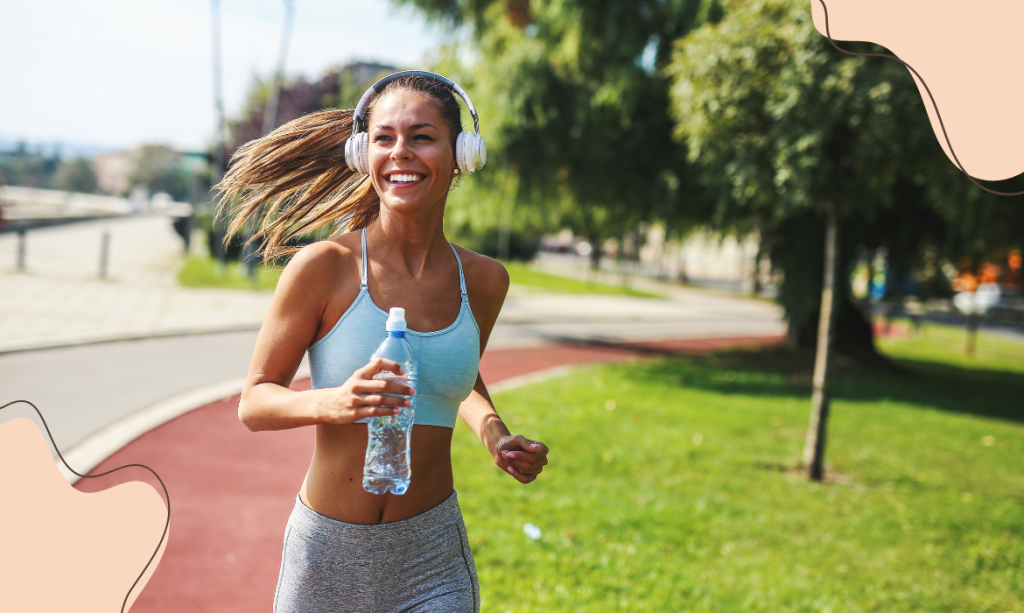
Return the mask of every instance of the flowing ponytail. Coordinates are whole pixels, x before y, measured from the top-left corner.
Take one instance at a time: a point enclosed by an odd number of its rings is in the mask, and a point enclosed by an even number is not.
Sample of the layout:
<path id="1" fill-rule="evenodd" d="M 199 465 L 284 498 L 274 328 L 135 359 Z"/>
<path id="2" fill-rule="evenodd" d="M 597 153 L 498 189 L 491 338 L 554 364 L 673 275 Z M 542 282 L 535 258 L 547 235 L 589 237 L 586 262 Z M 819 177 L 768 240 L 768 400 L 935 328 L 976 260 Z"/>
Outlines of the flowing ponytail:
<path id="1" fill-rule="evenodd" d="M 261 244 L 260 255 L 265 262 L 296 252 L 299 248 L 288 245 L 292 239 L 331 224 L 352 231 L 366 228 L 380 215 L 380 199 L 369 178 L 349 169 L 344 158 L 345 143 L 353 131 L 353 109 L 320 111 L 288 122 L 265 136 L 246 143 L 232 156 L 231 165 L 221 182 L 214 187 L 220 192 L 217 214 L 229 222 L 225 241 L 251 223 L 256 227 L 247 242 Z M 418 76 L 410 76 L 393 81 L 371 102 L 368 112 L 393 89 L 407 89 L 421 93 L 436 102 L 450 132 L 453 152 L 457 135 L 461 132 L 461 111 L 453 91 L 439 82 Z"/>
<path id="2" fill-rule="evenodd" d="M 265 262 L 296 252 L 299 248 L 287 245 L 291 239 L 333 223 L 355 231 L 367 226 L 379 216 L 380 200 L 368 176 L 360 175 L 348 168 L 344 158 L 344 144 L 351 134 L 353 110 L 320 111 L 288 122 L 265 136 L 246 143 L 232 157 L 232 165 L 216 188 L 220 192 L 217 216 L 223 215 L 228 223 L 227 237 L 233 236 L 251 222 L 257 225 L 248 242 L 262 244 L 260 254 Z"/>

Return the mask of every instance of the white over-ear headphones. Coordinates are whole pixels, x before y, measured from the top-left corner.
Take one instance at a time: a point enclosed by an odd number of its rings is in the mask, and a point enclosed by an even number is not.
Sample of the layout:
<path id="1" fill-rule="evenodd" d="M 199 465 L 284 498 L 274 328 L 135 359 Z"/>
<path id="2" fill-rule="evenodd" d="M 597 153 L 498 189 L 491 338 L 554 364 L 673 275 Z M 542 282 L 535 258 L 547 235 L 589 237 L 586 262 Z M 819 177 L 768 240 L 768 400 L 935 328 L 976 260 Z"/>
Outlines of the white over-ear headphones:
<path id="1" fill-rule="evenodd" d="M 462 172 L 472 173 L 484 166 L 487 160 L 486 141 L 480 136 L 479 120 L 474 106 L 469 97 L 459 85 L 441 75 L 425 71 L 412 70 L 393 73 L 377 81 L 364 93 L 354 111 L 352 134 L 345 144 L 345 160 L 351 170 L 364 174 L 369 174 L 368 149 L 368 137 L 366 121 L 366 114 L 370 101 L 384 90 L 387 85 L 397 79 L 410 76 L 418 76 L 445 84 L 464 100 L 474 121 L 475 132 L 463 131 L 457 136 L 455 156 L 457 167 Z"/>

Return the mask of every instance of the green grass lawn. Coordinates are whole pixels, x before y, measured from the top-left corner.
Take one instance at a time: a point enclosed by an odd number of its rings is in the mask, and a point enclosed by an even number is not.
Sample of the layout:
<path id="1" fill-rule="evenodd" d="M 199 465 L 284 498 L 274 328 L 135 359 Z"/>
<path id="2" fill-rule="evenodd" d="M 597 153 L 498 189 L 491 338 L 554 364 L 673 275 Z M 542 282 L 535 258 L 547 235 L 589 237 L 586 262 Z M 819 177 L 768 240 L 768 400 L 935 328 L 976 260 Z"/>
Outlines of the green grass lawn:
<path id="1" fill-rule="evenodd" d="M 194 256 L 188 258 L 178 275 L 179 283 L 187 287 L 216 287 L 232 289 L 249 289 L 274 290 L 283 268 L 269 269 L 261 264 L 258 269 L 257 281 L 255 285 L 250 282 L 237 262 L 229 263 L 226 273 L 222 274 L 214 258 Z M 588 282 L 534 271 L 525 264 L 517 262 L 504 262 L 513 284 L 559 293 L 619 295 L 625 296 L 659 298 L 664 296 L 627 287 Z"/>
<path id="2" fill-rule="evenodd" d="M 190 255 L 178 274 L 178 282 L 182 285 L 188 287 L 212 287 L 232 289 L 247 289 L 274 290 L 283 269 L 269 269 L 261 264 L 257 268 L 256 282 L 254 284 L 247 276 L 244 267 L 237 262 L 229 262 L 225 271 L 221 271 L 215 258 Z"/>
<path id="3" fill-rule="evenodd" d="M 469 430 L 459 424 L 453 448 L 456 481 L 480 575 L 484 611 L 542 611 L 987 612 L 1024 612 L 1024 346 L 981 336 L 977 358 L 962 357 L 962 331 L 931 326 L 919 337 L 884 341 L 881 346 L 903 372 L 869 371 L 841 361 L 837 366 L 827 454 L 828 482 L 811 484 L 796 471 L 810 408 L 810 356 L 783 351 L 735 352 L 579 369 L 566 377 L 497 394 L 494 401 L 512 430 L 547 442 L 552 462 L 538 481 L 525 487 L 499 472 Z M 526 522 L 539 526 L 544 536 L 533 542 L 522 531 Z"/>
<path id="4" fill-rule="evenodd" d="M 505 260 L 504 264 L 509 274 L 511 283 L 522 286 L 540 289 L 557 293 L 614 295 L 651 298 L 664 298 L 662 295 L 635 289 L 630 287 L 592 282 L 544 273 L 534 270 L 524 263 Z"/>

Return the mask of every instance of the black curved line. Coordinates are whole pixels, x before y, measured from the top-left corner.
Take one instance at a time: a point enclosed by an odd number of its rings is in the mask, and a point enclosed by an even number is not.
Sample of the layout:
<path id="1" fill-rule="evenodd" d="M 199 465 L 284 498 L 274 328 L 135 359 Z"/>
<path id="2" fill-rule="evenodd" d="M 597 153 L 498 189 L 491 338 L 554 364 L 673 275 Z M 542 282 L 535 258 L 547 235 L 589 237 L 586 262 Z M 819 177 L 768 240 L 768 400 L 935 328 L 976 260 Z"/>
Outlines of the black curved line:
<path id="1" fill-rule="evenodd" d="M 0 406 L 0 410 L 18 403 L 24 403 L 32 407 L 38 414 L 60 459 L 71 472 L 82 478 L 94 478 L 104 476 L 125 468 L 134 467 L 141 467 L 152 473 L 160 483 L 164 491 L 167 501 L 167 517 L 163 533 L 155 551 L 135 581 L 129 589 L 121 608 L 121 613 L 124 613 L 128 598 L 145 573 L 148 568 L 155 558 L 166 537 L 169 528 L 170 510 L 170 501 L 168 491 L 164 483 L 157 473 L 147 466 L 140 464 L 129 464 L 95 475 L 82 475 L 70 467 L 64 458 L 56 444 L 47 423 L 40 410 L 33 403 L 26 400 L 15 400 Z"/>
<path id="2" fill-rule="evenodd" d="M 957 166 L 974 185 L 985 191 L 998 196 L 1017 196 L 1024 195 L 1024 191 L 1014 192 L 998 192 L 981 185 L 967 172 L 956 155 L 949 138 L 935 99 L 926 82 L 916 70 L 909 64 L 896 56 L 888 54 L 851 52 L 841 48 L 835 43 L 830 34 L 828 19 L 828 11 L 824 0 L 818 0 L 824 10 L 825 16 L 826 36 L 833 47 L 844 54 L 856 56 L 882 57 L 898 61 L 911 71 L 920 81 L 924 87 L 931 101 L 950 152 L 955 161 Z"/>

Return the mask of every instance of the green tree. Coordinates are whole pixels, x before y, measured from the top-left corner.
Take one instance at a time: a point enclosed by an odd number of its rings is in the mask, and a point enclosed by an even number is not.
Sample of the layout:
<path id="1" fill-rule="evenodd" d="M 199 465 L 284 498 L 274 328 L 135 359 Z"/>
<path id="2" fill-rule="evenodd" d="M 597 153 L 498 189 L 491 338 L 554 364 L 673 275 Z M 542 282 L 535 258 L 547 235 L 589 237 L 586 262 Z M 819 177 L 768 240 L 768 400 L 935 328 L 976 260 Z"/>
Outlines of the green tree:
<path id="1" fill-rule="evenodd" d="M 129 189 L 139 186 L 146 187 L 152 192 L 166 192 L 176 200 L 182 201 L 188 199 L 190 188 L 190 179 L 180 166 L 180 154 L 165 145 L 147 145 L 142 147 L 137 151 L 133 165 L 128 177 Z"/>
<path id="2" fill-rule="evenodd" d="M 467 27 L 471 34 L 459 49 L 449 49 L 442 56 L 437 67 L 457 80 L 480 102 L 484 131 L 493 159 L 480 182 L 485 189 L 501 191 L 507 207 L 515 200 L 517 218 L 533 206 L 543 209 L 538 217 L 555 227 L 567 224 L 596 246 L 635 227 L 642 221 L 660 218 L 673 223 L 685 208 L 679 204 L 697 195 L 680 188 L 686 183 L 687 165 L 683 149 L 672 138 L 667 76 L 660 70 L 670 58 L 670 43 L 696 26 L 721 15 L 717 0 L 616 2 L 575 0 L 553 3 L 532 3 L 521 0 L 404 0 L 432 17 L 454 27 Z M 475 59 L 461 63 L 455 58 L 468 56 Z"/>
<path id="3" fill-rule="evenodd" d="M 395 70 L 394 66 L 364 62 L 356 62 L 337 68 L 328 69 L 318 80 L 308 81 L 303 77 L 287 80 L 282 84 L 277 112 L 277 126 L 305 115 L 327 108 L 353 108 L 362 94 L 373 81 Z M 274 85 L 273 75 L 265 80 L 256 75 L 251 84 L 242 110 L 239 115 L 229 121 L 230 140 L 227 151 L 232 152 L 245 143 L 262 136 L 265 111 Z"/>
<path id="4" fill-rule="evenodd" d="M 0 174 L 6 184 L 11 185 L 40 188 L 52 188 L 53 177 L 60 164 L 60 152 L 59 147 L 53 148 L 49 154 L 44 153 L 44 147 L 35 147 L 31 149 L 26 142 L 22 141 L 17 143 L 15 151 L 0 153 Z"/>
<path id="5" fill-rule="evenodd" d="M 834 331 L 847 349 L 874 353 L 870 327 L 848 298 L 845 279 L 858 250 L 887 247 L 893 267 L 904 273 L 921 261 L 924 251 L 937 249 L 948 255 L 961 251 L 979 229 L 966 222 L 969 210 L 992 210 L 992 198 L 973 187 L 947 160 L 937 144 L 913 80 L 902 64 L 883 58 L 850 57 L 834 50 L 813 26 L 809 5 L 801 0 L 729 1 L 724 20 L 704 26 L 678 41 L 669 71 L 673 79 L 672 96 L 677 136 L 688 148 L 698 181 L 711 195 L 707 216 L 716 227 L 754 227 L 762 234 L 763 246 L 786 275 L 779 296 L 789 319 L 793 338 L 817 345 L 813 409 L 804 460 L 811 478 L 821 479 L 828 406 L 828 365 Z"/>
<path id="6" fill-rule="evenodd" d="M 57 189 L 74 192 L 91 193 L 95 191 L 97 186 L 97 177 L 91 161 L 82 157 L 78 157 L 60 164 L 54 176 L 53 183 Z"/>

